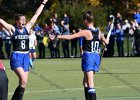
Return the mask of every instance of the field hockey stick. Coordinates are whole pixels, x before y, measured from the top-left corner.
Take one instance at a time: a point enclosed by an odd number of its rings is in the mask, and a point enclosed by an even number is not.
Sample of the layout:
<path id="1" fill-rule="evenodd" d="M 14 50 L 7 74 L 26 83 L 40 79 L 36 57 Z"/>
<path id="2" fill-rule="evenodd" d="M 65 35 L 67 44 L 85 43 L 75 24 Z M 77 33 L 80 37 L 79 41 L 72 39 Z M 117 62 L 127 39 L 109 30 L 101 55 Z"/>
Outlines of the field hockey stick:
<path id="1" fill-rule="evenodd" d="M 111 33 L 114 27 L 114 25 L 115 17 L 112 15 L 110 15 L 110 18 L 112 18 L 112 22 L 110 26 L 110 29 L 107 35 L 107 39 L 109 40 Z M 101 60 L 103 56 L 106 49 L 106 45 L 105 45 L 102 51 L 101 56 Z"/>
<path id="2" fill-rule="evenodd" d="M 109 15 L 111 16 L 109 17 L 113 19 L 111 24 L 110 29 L 107 36 L 107 39 L 109 39 L 112 31 L 114 27 L 114 25 L 115 17 L 113 15 Z"/>

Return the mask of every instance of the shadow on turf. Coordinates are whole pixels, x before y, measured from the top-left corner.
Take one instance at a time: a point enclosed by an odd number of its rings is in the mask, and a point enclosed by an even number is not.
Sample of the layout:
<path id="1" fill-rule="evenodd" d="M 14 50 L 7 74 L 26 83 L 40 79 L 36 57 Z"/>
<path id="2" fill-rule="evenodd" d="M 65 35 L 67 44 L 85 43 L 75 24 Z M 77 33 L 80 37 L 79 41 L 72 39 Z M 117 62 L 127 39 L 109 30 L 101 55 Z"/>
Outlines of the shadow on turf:
<path id="1" fill-rule="evenodd" d="M 65 93 L 64 87 L 60 86 L 56 83 L 50 80 L 44 76 L 38 73 L 33 70 L 31 70 L 30 73 L 37 76 L 42 80 L 45 82 L 46 82 L 50 85 L 56 88 L 57 89 L 61 89 L 63 93 L 64 91 Z"/>
<path id="2" fill-rule="evenodd" d="M 132 89 L 138 92 L 139 94 L 140 92 L 140 88 L 135 86 L 131 83 L 130 83 L 119 76 L 117 75 L 119 74 L 112 73 L 108 70 L 104 68 L 101 69 L 101 70 L 106 73 L 108 73 L 108 75 L 114 78 L 119 81 L 125 85 L 126 85 Z M 131 74 L 131 73 L 130 72 L 130 74 Z"/>

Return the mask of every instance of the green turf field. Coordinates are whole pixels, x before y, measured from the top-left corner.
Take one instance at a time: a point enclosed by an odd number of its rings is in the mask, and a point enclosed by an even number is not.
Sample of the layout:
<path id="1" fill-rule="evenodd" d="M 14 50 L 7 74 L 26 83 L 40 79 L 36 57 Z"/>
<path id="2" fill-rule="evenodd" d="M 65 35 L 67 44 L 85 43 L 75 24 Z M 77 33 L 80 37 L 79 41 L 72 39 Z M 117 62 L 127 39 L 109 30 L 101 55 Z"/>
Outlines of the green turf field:
<path id="1" fill-rule="evenodd" d="M 84 96 L 82 84 L 82 80 L 83 74 L 80 67 L 81 62 L 80 58 L 74 58 L 70 59 L 37 59 L 34 64 L 35 64 L 35 69 L 31 70 L 29 77 L 28 83 L 24 97 L 24 100 L 84 100 Z M 97 95 L 98 100 L 140 100 L 140 58 L 103 58 L 103 60 L 101 68 L 99 72 L 95 76 L 95 83 Z M 9 89 L 8 100 L 10 100 L 14 90 L 18 84 L 18 80 L 16 75 L 10 70 L 9 65 L 9 60 L 3 60 L 4 64 L 5 64 L 7 73 L 9 80 Z"/>

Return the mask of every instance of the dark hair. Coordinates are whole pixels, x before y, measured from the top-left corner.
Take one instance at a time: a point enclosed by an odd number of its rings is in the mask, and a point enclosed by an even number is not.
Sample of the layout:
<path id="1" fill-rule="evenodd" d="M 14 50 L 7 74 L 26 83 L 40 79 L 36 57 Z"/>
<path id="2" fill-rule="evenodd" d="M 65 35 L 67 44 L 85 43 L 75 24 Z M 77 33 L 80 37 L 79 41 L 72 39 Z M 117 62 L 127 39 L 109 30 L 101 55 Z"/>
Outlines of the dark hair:
<path id="1" fill-rule="evenodd" d="M 83 19 L 86 20 L 91 23 L 92 21 L 93 23 L 93 16 L 91 11 L 87 11 L 83 16 Z"/>
<path id="2" fill-rule="evenodd" d="M 53 22 L 49 19 L 51 18 L 47 18 L 45 22 L 49 27 L 52 23 Z"/>
<path id="3" fill-rule="evenodd" d="M 19 21 L 17 20 L 19 20 L 21 16 L 25 16 L 22 14 L 18 14 L 15 16 L 15 20 Z"/>
<path id="4" fill-rule="evenodd" d="M 58 13 L 53 13 L 52 16 L 53 17 L 54 17 L 56 16 L 54 15 Z"/>

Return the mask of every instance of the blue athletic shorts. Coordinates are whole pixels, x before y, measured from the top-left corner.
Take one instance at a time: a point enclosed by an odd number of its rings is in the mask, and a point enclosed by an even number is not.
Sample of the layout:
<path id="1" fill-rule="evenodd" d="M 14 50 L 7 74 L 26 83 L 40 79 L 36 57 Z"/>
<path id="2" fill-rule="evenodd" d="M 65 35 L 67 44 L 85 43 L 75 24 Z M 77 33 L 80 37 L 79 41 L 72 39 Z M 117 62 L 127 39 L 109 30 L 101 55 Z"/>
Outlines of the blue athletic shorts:
<path id="1" fill-rule="evenodd" d="M 30 48 L 29 53 L 33 53 L 37 51 L 35 49 L 31 49 Z"/>
<path id="2" fill-rule="evenodd" d="M 82 71 L 86 72 L 91 71 L 93 71 L 98 72 L 100 67 L 100 55 L 98 53 L 88 52 L 84 52 L 82 56 Z"/>
<path id="3" fill-rule="evenodd" d="M 12 70 L 14 70 L 19 67 L 22 67 L 26 73 L 27 72 L 29 71 L 29 53 L 15 53 L 14 51 L 11 55 L 10 60 L 10 65 Z"/>

